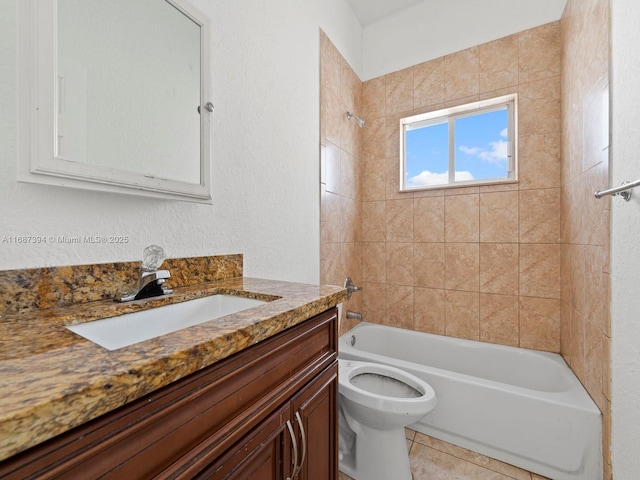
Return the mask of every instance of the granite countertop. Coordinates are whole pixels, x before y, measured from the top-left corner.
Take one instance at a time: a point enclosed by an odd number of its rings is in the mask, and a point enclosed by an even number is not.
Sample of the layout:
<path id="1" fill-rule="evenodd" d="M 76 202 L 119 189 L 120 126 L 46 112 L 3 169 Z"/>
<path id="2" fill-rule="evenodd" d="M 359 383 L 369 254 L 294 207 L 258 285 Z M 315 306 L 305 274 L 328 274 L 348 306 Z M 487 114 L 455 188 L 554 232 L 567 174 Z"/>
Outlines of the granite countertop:
<path id="1" fill-rule="evenodd" d="M 66 307 L 0 316 L 0 461 L 99 416 L 274 335 L 332 307 L 345 300 L 347 291 L 340 287 L 311 285 L 241 277 L 175 289 L 172 295 L 122 304 L 112 301 L 98 301 Z M 235 294 L 268 301 L 256 307 L 116 350 L 109 351 L 69 331 L 65 326 L 219 293 Z"/>

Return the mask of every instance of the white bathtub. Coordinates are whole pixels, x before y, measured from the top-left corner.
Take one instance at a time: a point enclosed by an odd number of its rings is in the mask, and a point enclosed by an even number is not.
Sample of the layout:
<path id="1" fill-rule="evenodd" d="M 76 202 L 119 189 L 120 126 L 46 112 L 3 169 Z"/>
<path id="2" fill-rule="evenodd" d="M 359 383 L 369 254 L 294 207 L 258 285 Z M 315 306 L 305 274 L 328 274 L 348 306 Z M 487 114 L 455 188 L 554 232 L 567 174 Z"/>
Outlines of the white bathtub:
<path id="1" fill-rule="evenodd" d="M 376 362 L 395 366 L 413 374 L 429 383 L 436 392 L 438 404 L 432 412 L 410 428 L 448 442 L 556 480 L 602 480 L 601 415 L 596 406 L 560 355 L 417 332 L 363 322 L 339 338 L 339 358 Z"/>

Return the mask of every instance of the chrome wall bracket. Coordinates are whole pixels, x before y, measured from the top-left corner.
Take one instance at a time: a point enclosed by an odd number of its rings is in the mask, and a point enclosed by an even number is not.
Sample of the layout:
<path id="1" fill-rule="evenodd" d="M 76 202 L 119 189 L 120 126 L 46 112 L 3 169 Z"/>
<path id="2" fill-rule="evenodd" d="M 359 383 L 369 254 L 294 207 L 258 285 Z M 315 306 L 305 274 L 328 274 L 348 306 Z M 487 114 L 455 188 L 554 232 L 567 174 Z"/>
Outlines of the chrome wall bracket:
<path id="1" fill-rule="evenodd" d="M 629 201 L 632 196 L 632 189 L 640 185 L 640 179 L 633 182 L 628 182 L 624 181 L 620 186 L 601 191 L 594 192 L 594 196 L 599 199 L 606 195 L 610 195 L 614 196 L 618 195 L 622 197 L 625 201 Z"/>

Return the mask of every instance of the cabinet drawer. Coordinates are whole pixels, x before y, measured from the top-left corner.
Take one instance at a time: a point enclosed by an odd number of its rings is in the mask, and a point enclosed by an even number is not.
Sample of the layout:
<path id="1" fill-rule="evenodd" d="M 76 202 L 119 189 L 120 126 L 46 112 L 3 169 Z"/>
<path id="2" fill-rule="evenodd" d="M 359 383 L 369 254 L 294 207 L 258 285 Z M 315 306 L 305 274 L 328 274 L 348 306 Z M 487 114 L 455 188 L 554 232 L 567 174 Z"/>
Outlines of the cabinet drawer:
<path id="1" fill-rule="evenodd" d="M 332 309 L 129 404 L 0 463 L 0 477 L 9 479 L 44 478 L 86 479 L 91 478 L 149 478 L 163 471 L 164 476 L 204 454 L 221 453 L 263 420 L 305 383 L 337 358 L 336 309 Z"/>

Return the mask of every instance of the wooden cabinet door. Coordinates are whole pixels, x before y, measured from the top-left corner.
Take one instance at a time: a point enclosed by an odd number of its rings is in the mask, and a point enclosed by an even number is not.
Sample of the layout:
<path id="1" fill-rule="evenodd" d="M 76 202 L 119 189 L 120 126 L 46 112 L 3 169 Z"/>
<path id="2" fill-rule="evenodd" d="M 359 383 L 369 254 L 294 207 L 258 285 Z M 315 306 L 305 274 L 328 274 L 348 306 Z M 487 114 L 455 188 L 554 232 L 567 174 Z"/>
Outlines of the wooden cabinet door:
<path id="1" fill-rule="evenodd" d="M 241 464 L 238 468 L 223 478 L 231 480 L 279 480 L 283 478 L 282 467 L 283 467 L 282 452 L 283 437 L 284 431 L 280 430 L 277 435 L 271 436 L 267 439 L 259 443 L 257 446 Z"/>
<path id="2" fill-rule="evenodd" d="M 289 406 L 284 406 L 275 412 L 243 438 L 227 452 L 193 478 L 212 480 L 281 480 L 291 473 L 290 435 L 286 425 L 290 412 Z"/>
<path id="3" fill-rule="evenodd" d="M 291 401 L 287 403 L 248 434 L 225 454 L 193 478 L 216 480 L 275 480 L 290 479 L 295 465 L 297 473 L 293 480 L 338 480 L 337 449 L 337 361 L 333 364 L 296 394 Z M 294 448 L 287 424 L 288 420 L 292 426 L 296 444 Z M 293 458 L 295 451 L 298 458 Z"/>
<path id="4" fill-rule="evenodd" d="M 296 395 L 292 401 L 292 417 L 295 421 L 299 440 L 304 434 L 304 440 L 300 457 L 304 454 L 301 470 L 294 480 L 334 480 L 338 479 L 337 448 L 338 425 L 337 420 L 337 362 L 335 362 L 318 377 Z"/>

